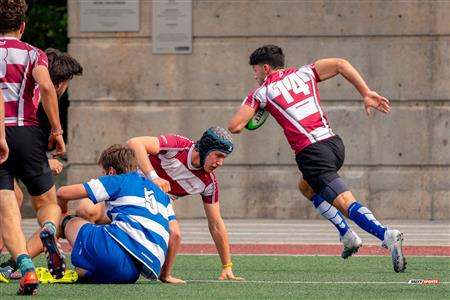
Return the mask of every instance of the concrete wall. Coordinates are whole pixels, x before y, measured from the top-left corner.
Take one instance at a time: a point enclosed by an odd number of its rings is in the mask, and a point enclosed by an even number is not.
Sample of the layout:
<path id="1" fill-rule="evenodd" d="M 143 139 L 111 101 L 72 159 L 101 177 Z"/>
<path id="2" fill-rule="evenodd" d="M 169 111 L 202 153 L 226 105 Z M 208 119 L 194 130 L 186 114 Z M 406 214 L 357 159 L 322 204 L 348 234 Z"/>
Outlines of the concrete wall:
<path id="1" fill-rule="evenodd" d="M 348 59 L 361 73 L 371 88 L 388 97 L 393 105 L 390 115 L 377 114 L 369 119 L 364 114 L 360 96 L 344 78 L 337 77 L 319 85 L 325 111 L 335 132 L 342 136 L 347 146 L 347 159 L 342 174 L 359 200 L 369 206 L 379 218 L 432 219 L 450 219 L 450 64 L 449 60 L 450 24 L 449 17 L 450 1 L 437 1 L 207 1 L 193 0 L 193 55 L 152 55 L 151 23 L 152 1 L 140 1 L 140 33 L 80 33 L 79 28 L 79 1 L 69 1 L 69 50 L 85 67 L 85 76 L 73 80 L 70 88 L 68 181 L 72 183 L 86 180 L 99 174 L 95 163 L 101 151 L 110 144 L 124 142 L 131 136 L 176 133 L 197 139 L 205 128 L 216 124 L 224 127 L 244 97 L 255 85 L 251 70 L 247 63 L 248 55 L 259 46 L 270 43 L 278 44 L 285 50 L 288 66 L 295 67 L 326 57 L 340 57 Z M 271 118 L 262 128 L 235 137 L 236 151 L 218 172 L 223 217 L 318 218 L 311 204 L 297 192 L 298 171 L 291 151 L 278 125 Z M 178 199 L 176 205 L 179 217 L 204 217 L 200 197 Z"/>

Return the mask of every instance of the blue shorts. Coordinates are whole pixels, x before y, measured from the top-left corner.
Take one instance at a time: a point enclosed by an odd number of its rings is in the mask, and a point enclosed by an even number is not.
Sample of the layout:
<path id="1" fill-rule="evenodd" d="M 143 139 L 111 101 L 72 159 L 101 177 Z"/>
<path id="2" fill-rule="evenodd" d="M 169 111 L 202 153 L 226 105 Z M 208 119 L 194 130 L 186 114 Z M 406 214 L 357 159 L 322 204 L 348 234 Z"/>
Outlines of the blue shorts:
<path id="1" fill-rule="evenodd" d="M 133 258 L 126 250 L 107 233 L 105 229 L 108 225 L 85 224 L 81 227 L 72 250 L 71 258 L 73 266 L 88 270 L 84 279 L 90 283 L 133 283 L 137 281 L 140 275 L 141 269 L 140 263 Z"/>

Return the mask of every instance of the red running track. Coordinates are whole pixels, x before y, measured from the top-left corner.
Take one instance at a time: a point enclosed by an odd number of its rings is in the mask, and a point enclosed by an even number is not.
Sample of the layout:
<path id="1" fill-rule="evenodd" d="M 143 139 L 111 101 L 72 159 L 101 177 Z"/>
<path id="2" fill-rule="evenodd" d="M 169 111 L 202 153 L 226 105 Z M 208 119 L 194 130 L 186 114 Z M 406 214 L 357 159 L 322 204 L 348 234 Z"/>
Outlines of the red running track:
<path id="1" fill-rule="evenodd" d="M 231 246 L 231 253 L 235 255 L 242 254 L 267 255 L 319 255 L 340 256 L 343 247 L 339 245 L 316 245 L 294 244 L 235 244 Z M 404 246 L 403 248 L 405 256 L 450 256 L 450 246 Z M 182 244 L 179 253 L 182 254 L 217 254 L 217 251 L 214 245 L 210 244 Z M 386 256 L 390 255 L 389 251 L 379 246 L 368 245 L 360 248 L 357 255 L 380 256 Z M 72 247 L 67 243 L 63 243 L 62 246 L 65 252 L 70 252 Z"/>
<path id="2" fill-rule="evenodd" d="M 288 255 L 321 255 L 340 256 L 343 247 L 339 245 L 316 245 L 294 244 L 236 244 L 231 246 L 231 253 L 233 254 Z M 403 248 L 405 256 L 450 256 L 450 246 L 404 246 Z M 181 246 L 181 250 L 180 253 L 187 254 L 216 254 L 217 251 L 214 245 L 208 244 L 186 244 Z M 363 255 L 380 256 L 391 255 L 388 250 L 378 246 L 368 245 L 359 249 L 358 254 Z"/>

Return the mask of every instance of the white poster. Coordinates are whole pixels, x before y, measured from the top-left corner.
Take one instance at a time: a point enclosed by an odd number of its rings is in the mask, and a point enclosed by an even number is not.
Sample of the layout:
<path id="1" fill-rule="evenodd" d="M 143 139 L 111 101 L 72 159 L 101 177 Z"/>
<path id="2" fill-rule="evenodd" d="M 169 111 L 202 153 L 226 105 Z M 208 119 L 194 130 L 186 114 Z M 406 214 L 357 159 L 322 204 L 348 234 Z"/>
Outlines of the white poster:
<path id="1" fill-rule="evenodd" d="M 153 3 L 152 30 L 152 41 L 153 53 L 165 53 L 188 54 L 192 53 L 192 0 L 154 0 Z"/>
<path id="2" fill-rule="evenodd" d="M 92 1 L 80 0 L 80 32 L 134 32 L 139 31 L 139 0 L 120 0 L 98 1 Z"/>

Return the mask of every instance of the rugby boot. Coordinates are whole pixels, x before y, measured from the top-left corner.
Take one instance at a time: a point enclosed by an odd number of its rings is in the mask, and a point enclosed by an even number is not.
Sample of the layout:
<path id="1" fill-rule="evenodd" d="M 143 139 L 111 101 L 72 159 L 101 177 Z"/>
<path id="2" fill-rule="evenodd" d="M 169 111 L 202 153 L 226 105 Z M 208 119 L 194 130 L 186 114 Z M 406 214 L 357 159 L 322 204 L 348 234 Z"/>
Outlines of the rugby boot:
<path id="1" fill-rule="evenodd" d="M 382 248 L 383 247 L 390 250 L 392 259 L 393 267 L 395 272 L 405 272 L 407 267 L 406 259 L 403 254 L 402 245 L 403 239 L 403 235 L 400 231 L 393 229 L 388 228 L 385 232 L 384 236 L 384 240 L 382 244 Z"/>
<path id="2" fill-rule="evenodd" d="M 48 269 L 52 275 L 56 279 L 63 278 L 66 266 L 65 257 L 64 253 L 59 243 L 58 243 L 56 235 L 47 227 L 43 227 L 43 228 L 40 234 L 40 238 L 43 244 L 45 253 L 47 258 L 47 263 Z"/>
<path id="3" fill-rule="evenodd" d="M 344 247 L 341 256 L 344 260 L 351 256 L 355 253 L 357 253 L 359 249 L 362 245 L 362 241 L 356 233 L 350 229 L 340 238 L 340 240 Z"/>
<path id="4" fill-rule="evenodd" d="M 77 281 L 78 279 L 78 275 L 75 271 L 71 270 L 66 270 L 64 275 L 63 277 L 59 279 L 55 279 L 49 271 L 48 269 L 40 267 L 39 266 L 36 270 L 37 275 L 40 283 L 44 284 L 63 283 L 73 283 Z"/>
<path id="5" fill-rule="evenodd" d="M 19 289 L 17 293 L 19 295 L 36 295 L 38 292 L 38 287 L 39 283 L 38 278 L 35 271 L 28 271 L 22 278 L 19 283 Z"/>
<path id="6" fill-rule="evenodd" d="M 7 266 L 8 267 L 0 268 L 0 282 L 7 283 L 8 283 L 11 278 L 11 276 L 14 271 L 11 267 Z"/>

